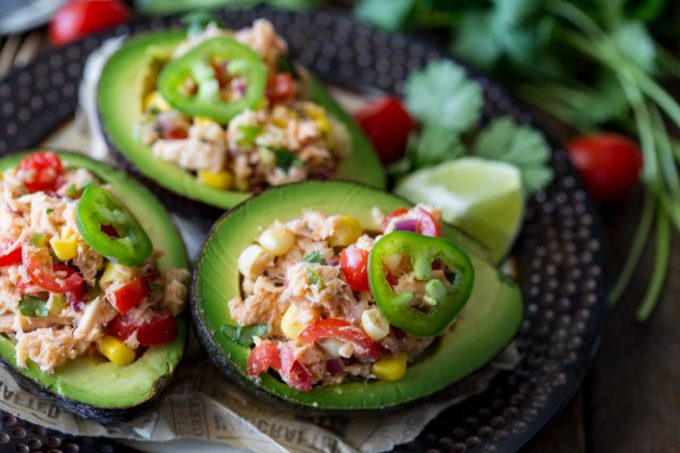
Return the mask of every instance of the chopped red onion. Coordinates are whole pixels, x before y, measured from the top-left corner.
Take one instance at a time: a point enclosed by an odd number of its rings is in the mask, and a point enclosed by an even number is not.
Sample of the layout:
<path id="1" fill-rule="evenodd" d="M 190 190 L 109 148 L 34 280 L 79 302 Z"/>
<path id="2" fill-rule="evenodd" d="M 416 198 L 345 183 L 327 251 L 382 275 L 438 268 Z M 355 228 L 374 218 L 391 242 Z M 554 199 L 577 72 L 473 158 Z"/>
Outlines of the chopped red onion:
<path id="1" fill-rule="evenodd" d="M 328 263 L 329 266 L 337 266 L 339 263 L 340 262 L 336 259 L 331 259 L 333 260 L 329 260 Z"/>
<path id="2" fill-rule="evenodd" d="M 348 315 L 348 319 L 351 321 L 357 321 L 361 319 L 362 312 L 363 313 L 366 309 L 366 308 L 365 304 L 360 303 L 356 303 L 351 307 L 349 312 Z"/>
<path id="3" fill-rule="evenodd" d="M 330 374 L 335 375 L 343 371 L 344 369 L 344 363 L 342 359 L 338 358 L 334 358 L 326 361 L 326 369 Z"/>
<path id="4" fill-rule="evenodd" d="M 405 338 L 406 336 L 405 332 L 404 332 L 400 329 L 392 325 L 390 325 L 390 331 L 393 337 L 397 340 L 401 340 Z"/>
<path id="5" fill-rule="evenodd" d="M 417 232 L 417 229 L 418 223 L 416 219 L 408 219 L 397 222 L 395 226 L 395 230 L 400 231 L 404 231 Z"/>

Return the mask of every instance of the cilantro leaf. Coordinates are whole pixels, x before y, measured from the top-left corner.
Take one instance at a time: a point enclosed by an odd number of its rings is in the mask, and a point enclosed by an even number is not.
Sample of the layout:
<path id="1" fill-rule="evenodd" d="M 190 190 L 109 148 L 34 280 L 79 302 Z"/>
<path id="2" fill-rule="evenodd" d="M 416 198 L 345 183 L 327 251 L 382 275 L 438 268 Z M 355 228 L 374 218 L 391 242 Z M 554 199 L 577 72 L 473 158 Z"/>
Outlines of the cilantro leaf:
<path id="1" fill-rule="evenodd" d="M 428 125 L 426 124 L 420 136 L 416 147 L 413 153 L 414 167 L 419 168 L 426 166 L 435 165 L 446 160 L 450 160 L 459 157 L 464 154 L 465 149 L 458 136 L 450 129 L 435 125 Z"/>
<path id="2" fill-rule="evenodd" d="M 621 53 L 627 57 L 632 62 L 646 72 L 652 72 L 654 68 L 654 64 L 656 56 L 655 44 L 646 27 L 640 21 L 630 21 L 622 24 L 613 31 L 611 35 L 612 39 Z"/>
<path id="3" fill-rule="evenodd" d="M 417 0 L 391 0 L 387 2 L 383 0 L 361 0 L 354 9 L 354 13 L 358 18 L 378 27 L 388 31 L 394 31 L 403 27 L 416 6 Z"/>
<path id="4" fill-rule="evenodd" d="M 303 164 L 294 153 L 287 149 L 283 148 L 267 147 L 276 157 L 276 166 L 281 169 L 287 171 L 289 170 L 291 166 L 300 168 Z"/>
<path id="5" fill-rule="evenodd" d="M 490 68 L 496 63 L 503 53 L 503 50 L 500 44 L 495 38 L 493 32 L 493 16 L 483 13 L 469 13 L 463 17 L 462 21 L 457 31 L 456 37 L 452 43 L 451 48 L 452 52 L 467 62 L 481 68 Z"/>
<path id="6" fill-rule="evenodd" d="M 450 60 L 441 60 L 429 63 L 424 69 L 410 74 L 407 81 L 405 100 L 410 112 L 425 124 L 438 126 L 457 132 L 464 132 L 477 123 L 480 117 L 483 101 L 481 88 L 476 82 L 468 78 L 464 70 Z"/>
<path id="7" fill-rule="evenodd" d="M 522 173 L 523 184 L 526 192 L 530 194 L 542 189 L 552 180 L 553 172 L 548 163 L 550 154 L 548 145 L 543 135 L 530 127 L 518 124 L 511 117 L 505 116 L 495 120 L 480 132 L 474 145 L 474 154 L 483 158 L 506 162 L 514 165 L 519 168 Z"/>
<path id="8" fill-rule="evenodd" d="M 255 142 L 262 132 L 262 127 L 258 125 L 253 125 L 245 124 L 239 126 L 239 130 L 243 136 L 237 143 L 241 146 L 252 146 Z"/>
<path id="9" fill-rule="evenodd" d="M 29 296 L 24 296 L 21 300 L 19 308 L 21 315 L 31 317 L 36 317 L 43 318 L 49 316 L 49 311 L 47 307 L 47 302 L 44 300 Z"/>
<path id="10" fill-rule="evenodd" d="M 268 332 L 269 328 L 266 324 L 257 324 L 259 325 L 243 326 L 238 326 L 226 325 L 222 326 L 222 330 L 223 334 L 240 345 L 248 347 L 254 343 L 253 336 L 262 336 Z"/>
<path id="11" fill-rule="evenodd" d="M 319 251 L 314 251 L 309 254 L 303 258 L 304 263 L 305 262 L 314 263 L 318 263 L 324 265 L 326 265 L 326 261 L 323 257 Z"/>

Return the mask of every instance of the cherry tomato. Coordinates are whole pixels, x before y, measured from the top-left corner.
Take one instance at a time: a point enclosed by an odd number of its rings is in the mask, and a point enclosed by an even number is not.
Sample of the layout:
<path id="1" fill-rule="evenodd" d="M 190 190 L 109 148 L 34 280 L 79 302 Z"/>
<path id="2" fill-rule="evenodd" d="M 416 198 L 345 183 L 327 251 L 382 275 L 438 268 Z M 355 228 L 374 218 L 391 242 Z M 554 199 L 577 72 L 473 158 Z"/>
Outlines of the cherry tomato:
<path id="1" fill-rule="evenodd" d="M 579 171 L 588 191 L 595 201 L 602 203 L 623 198 L 638 181 L 642 165 L 642 155 L 637 145 L 626 137 L 617 134 L 607 133 L 599 133 L 591 135 L 579 137 L 567 143 L 566 148 L 571 161 Z"/>
<path id="2" fill-rule="evenodd" d="M 389 96 L 373 100 L 354 114 L 355 119 L 374 146 L 381 161 L 385 164 L 391 163 L 401 158 L 405 154 L 409 134 L 415 127 L 415 123 L 399 99 Z"/>
<path id="3" fill-rule="evenodd" d="M 288 347 L 271 342 L 264 342 L 252 349 L 249 355 L 247 363 L 247 371 L 250 376 L 257 376 L 271 368 L 277 371 L 285 382 L 292 387 L 303 392 L 308 392 L 312 390 L 312 377 L 310 372 L 302 363 L 295 359 L 293 351 Z"/>
<path id="4" fill-rule="evenodd" d="M 440 236 L 440 228 L 438 223 L 430 213 L 426 210 L 420 207 L 416 207 L 417 228 L 418 232 L 426 236 L 436 237 Z"/>
<path id="5" fill-rule="evenodd" d="M 54 151 L 48 152 L 37 152 L 21 160 L 18 167 L 22 174 L 24 184 L 29 192 L 46 191 L 55 191 L 59 177 L 63 172 L 63 166 L 60 158 Z"/>
<path id="6" fill-rule="evenodd" d="M 0 267 L 22 264 L 22 247 L 20 244 L 16 244 L 13 246 L 11 246 L 6 249 L 0 250 Z"/>
<path id="7" fill-rule="evenodd" d="M 46 291 L 54 293 L 66 293 L 80 291 L 85 284 L 84 280 L 74 268 L 61 263 L 54 264 L 49 251 L 46 247 L 30 247 L 24 246 L 22 250 L 22 262 L 26 270 L 27 275 L 34 284 Z"/>
<path id="8" fill-rule="evenodd" d="M 313 343 L 320 339 L 331 338 L 336 338 L 352 343 L 354 347 L 354 355 L 363 362 L 373 362 L 379 359 L 382 354 L 375 341 L 368 337 L 364 331 L 345 320 L 332 318 L 334 319 L 324 319 L 315 321 L 312 325 L 308 326 L 300 335 L 298 339 L 303 342 L 309 343 Z"/>
<path id="9" fill-rule="evenodd" d="M 340 263 L 344 275 L 351 288 L 355 291 L 369 291 L 368 270 L 368 260 L 369 252 L 350 245 L 341 252 Z"/>
<path id="10" fill-rule="evenodd" d="M 295 84 L 291 74 L 285 72 L 277 73 L 269 82 L 266 89 L 267 98 L 273 103 L 284 101 L 292 97 L 295 93 Z"/>
<path id="11" fill-rule="evenodd" d="M 178 331 L 177 322 L 175 317 L 168 313 L 155 313 L 151 321 L 139 324 L 132 321 L 125 315 L 120 315 L 113 319 L 107 326 L 107 332 L 122 341 L 124 341 L 136 331 L 137 340 L 141 346 L 153 346 L 162 345 L 171 342 L 176 338 Z"/>
<path id="12" fill-rule="evenodd" d="M 128 21 L 131 17 L 131 12 L 124 2 L 117 0 L 71 0 L 59 9 L 53 17 L 49 27 L 49 34 L 51 45 L 61 46 L 96 32 L 104 30 Z"/>
<path id="13" fill-rule="evenodd" d="M 109 297 L 110 302 L 119 313 L 124 314 L 142 302 L 149 295 L 149 288 L 148 283 L 145 277 L 137 277 L 126 284 L 111 294 Z"/>

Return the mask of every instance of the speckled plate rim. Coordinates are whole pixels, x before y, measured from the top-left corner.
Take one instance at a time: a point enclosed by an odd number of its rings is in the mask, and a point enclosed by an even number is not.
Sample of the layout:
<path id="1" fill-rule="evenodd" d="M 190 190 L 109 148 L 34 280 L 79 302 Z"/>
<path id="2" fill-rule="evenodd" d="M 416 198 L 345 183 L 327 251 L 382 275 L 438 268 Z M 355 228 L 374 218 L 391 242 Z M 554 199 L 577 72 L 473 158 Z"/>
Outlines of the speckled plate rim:
<path id="1" fill-rule="evenodd" d="M 607 296 L 602 227 L 596 211 L 585 193 L 581 182 L 561 149 L 551 142 L 556 180 L 546 191 L 529 199 L 524 229 L 518 245 L 522 266 L 520 281 L 525 297 L 526 314 L 517 341 L 524 358 L 518 369 L 497 375 L 488 391 L 446 411 L 430 424 L 415 441 L 399 448 L 408 451 L 447 449 L 455 451 L 514 451 L 525 445 L 554 420 L 580 387 L 599 345 Z M 355 21 L 350 16 L 334 11 L 295 13 L 260 7 L 248 10 L 222 10 L 217 13 L 227 26 L 240 27 L 259 17 L 269 17 L 289 41 L 294 58 L 327 81 L 365 93 L 402 92 L 406 74 L 431 60 L 446 57 L 443 51 L 430 42 L 405 34 L 387 34 Z M 69 119 L 76 110 L 78 86 L 86 56 L 109 37 L 179 25 L 178 17 L 139 20 L 61 48 L 48 50 L 26 66 L 7 75 L 0 83 L 0 154 L 36 146 L 52 131 Z M 501 114 L 511 114 L 517 121 L 542 130 L 531 115 L 504 90 L 468 67 L 469 74 L 483 86 L 485 101 L 483 117 L 487 120 Z"/>

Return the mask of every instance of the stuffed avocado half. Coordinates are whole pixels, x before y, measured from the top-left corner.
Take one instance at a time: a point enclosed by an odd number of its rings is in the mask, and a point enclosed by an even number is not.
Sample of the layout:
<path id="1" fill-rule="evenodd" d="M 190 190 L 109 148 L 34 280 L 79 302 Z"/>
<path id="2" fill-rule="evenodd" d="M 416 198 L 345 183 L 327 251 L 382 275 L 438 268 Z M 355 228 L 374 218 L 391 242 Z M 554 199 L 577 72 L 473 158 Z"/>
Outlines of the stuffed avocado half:
<path id="1" fill-rule="evenodd" d="M 182 241 L 170 217 L 151 193 L 125 174 L 104 164 L 74 153 L 41 151 L 14 155 L 0 159 L 1 208 L 0 239 L 0 282 L 3 304 L 2 320 L 13 320 L 9 326 L 4 321 L 0 338 L 0 360 L 17 378 L 21 385 L 52 400 L 73 413 L 104 424 L 131 418 L 154 403 L 184 354 L 187 328 L 186 318 L 182 311 L 187 296 L 188 262 Z"/>
<path id="2" fill-rule="evenodd" d="M 327 181 L 293 184 L 269 190 L 237 206 L 216 223 L 203 248 L 194 272 L 192 313 L 199 338 L 218 367 L 246 388 L 268 400 L 305 412 L 336 412 L 392 408 L 436 393 L 485 365 L 510 342 L 520 325 L 523 308 L 520 290 L 514 281 L 494 267 L 486 248 L 455 228 L 439 222 L 437 209 L 410 205 L 407 201 L 381 191 L 351 183 Z"/>
<path id="3" fill-rule="evenodd" d="M 270 186 L 311 179 L 342 178 L 381 188 L 385 186 L 385 175 L 370 143 L 347 113 L 340 107 L 317 79 L 290 63 L 287 58 L 287 46 L 267 20 L 257 20 L 251 27 L 236 31 L 225 30 L 212 24 L 202 31 L 171 30 L 140 35 L 129 39 L 108 59 L 99 81 L 97 99 L 100 123 L 111 151 L 121 162 L 167 196 L 191 201 L 194 209 L 227 209 Z"/>

